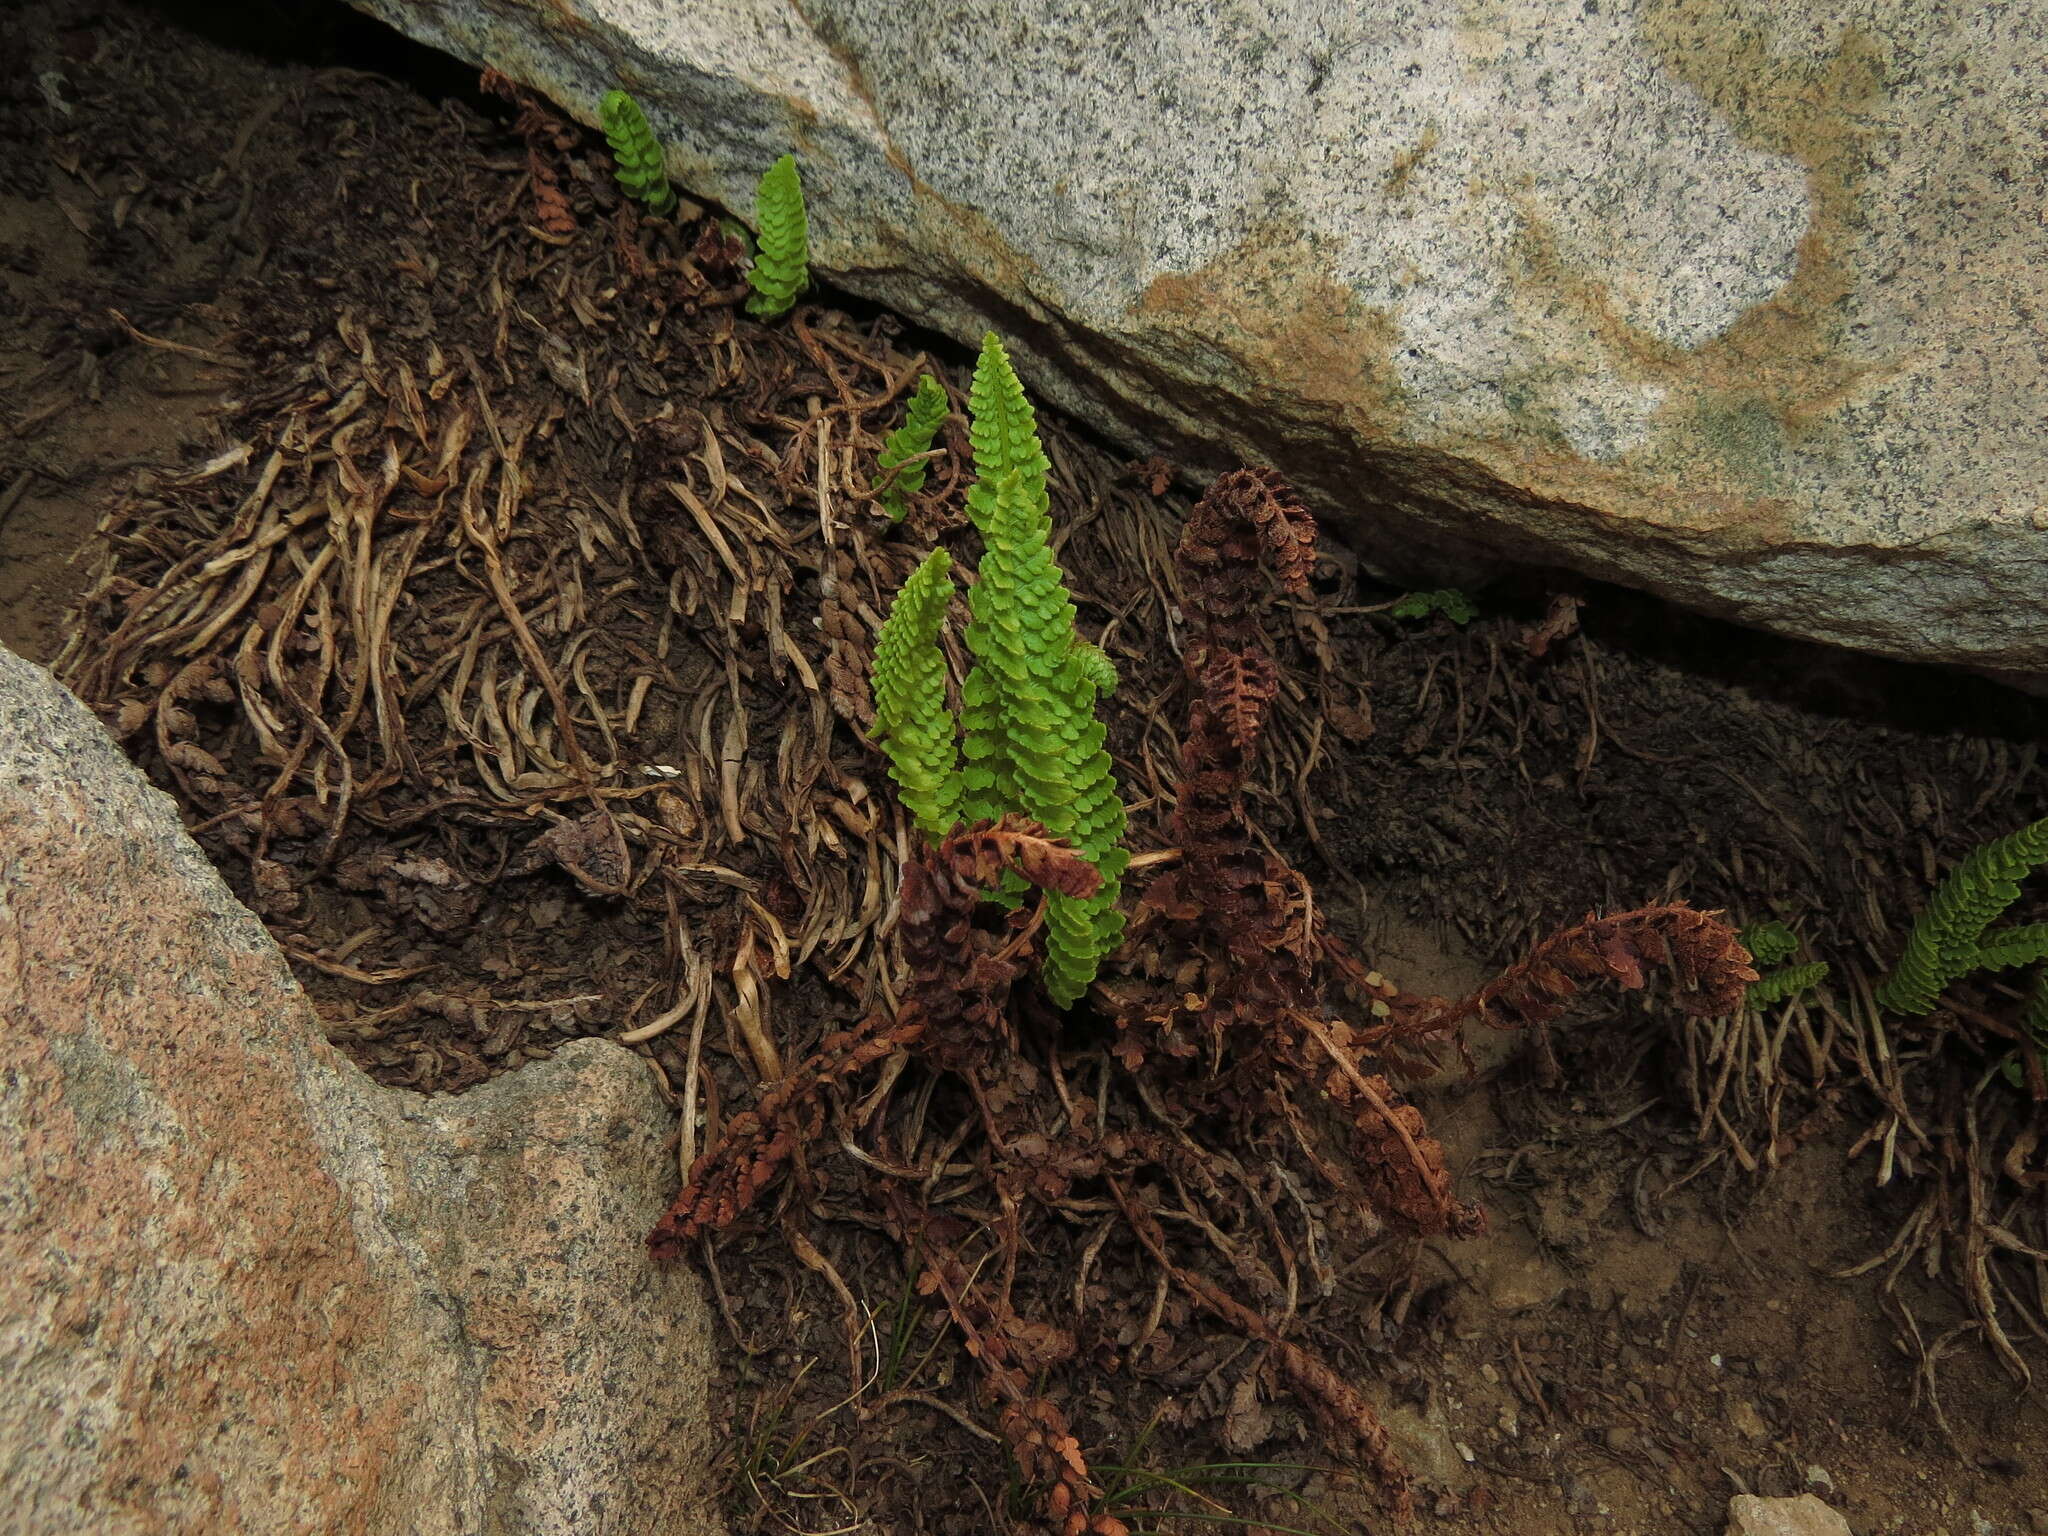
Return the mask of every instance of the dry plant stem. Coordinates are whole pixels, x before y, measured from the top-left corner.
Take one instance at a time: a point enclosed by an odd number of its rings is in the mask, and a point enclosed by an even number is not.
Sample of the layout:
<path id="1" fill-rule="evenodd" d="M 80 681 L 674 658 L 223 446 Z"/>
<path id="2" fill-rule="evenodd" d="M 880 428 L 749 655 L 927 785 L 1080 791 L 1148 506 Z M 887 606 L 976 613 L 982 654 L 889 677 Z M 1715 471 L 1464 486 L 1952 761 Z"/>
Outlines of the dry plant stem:
<path id="1" fill-rule="evenodd" d="M 1202 1277 L 1174 1263 L 1159 1223 L 1133 1200 L 1118 1180 L 1107 1181 L 1130 1227 L 1167 1278 L 1228 1325 L 1271 1346 L 1283 1373 L 1314 1407 L 1320 1419 L 1355 1444 L 1397 1518 L 1406 1519 L 1414 1512 L 1408 1469 L 1393 1448 L 1390 1435 L 1360 1394 L 1325 1364 L 1279 1335 L 1266 1319 Z"/>

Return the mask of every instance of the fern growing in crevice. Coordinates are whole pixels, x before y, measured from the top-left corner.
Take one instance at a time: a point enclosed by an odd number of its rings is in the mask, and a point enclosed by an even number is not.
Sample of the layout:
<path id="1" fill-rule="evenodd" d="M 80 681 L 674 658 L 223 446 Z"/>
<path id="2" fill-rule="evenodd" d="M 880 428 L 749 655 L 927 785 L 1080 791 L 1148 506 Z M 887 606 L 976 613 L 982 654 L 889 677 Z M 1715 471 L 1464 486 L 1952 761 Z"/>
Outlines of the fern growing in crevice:
<path id="1" fill-rule="evenodd" d="M 911 399 L 904 424 L 888 435 L 877 461 L 882 477 L 877 485 L 877 495 L 891 521 L 900 522 L 907 513 L 907 496 L 922 490 L 927 479 L 927 466 L 922 456 L 930 452 L 934 439 L 950 408 L 945 390 L 931 375 L 923 375 Z"/>
<path id="2" fill-rule="evenodd" d="M 765 319 L 785 314 L 809 283 L 809 249 L 807 216 L 800 179 L 794 156 L 785 154 L 763 174 L 757 189 L 758 246 L 747 278 L 754 292 L 747 302 L 748 312 Z"/>
<path id="3" fill-rule="evenodd" d="M 944 706 L 944 661 L 938 642 L 949 585 L 943 554 L 928 559 L 900 590 L 876 646 L 877 735 L 920 828 L 934 841 L 956 822 L 975 824 L 1020 814 L 1077 851 L 1102 877 L 1090 896 L 1047 893 L 1045 985 L 1061 1007 L 1078 1001 L 1123 933 L 1118 906 L 1125 818 L 1096 702 L 1116 680 L 1109 659 L 1075 633 L 1075 609 L 1052 555 L 1046 459 L 1037 436 L 1034 413 L 998 339 L 987 336 L 970 395 L 971 436 L 978 479 L 968 494 L 969 512 L 984 541 L 964 637 L 976 663 L 962 682 L 962 713 L 957 723 Z M 996 899 L 1015 899 L 1019 882 L 1011 879 Z M 956 729 L 960 737 L 957 775 L 953 770 Z"/>
<path id="4" fill-rule="evenodd" d="M 1875 996 L 1881 1007 L 1914 1015 L 1930 1013 L 1944 987 L 1979 968 L 2007 968 L 2048 958 L 2048 924 L 2034 924 L 1987 934 L 1988 927 L 2019 898 L 2019 879 L 2048 860 L 2048 817 L 1971 851 L 1940 885 L 1913 926 L 1903 953 Z"/>
<path id="5" fill-rule="evenodd" d="M 606 93 L 600 103 L 601 124 L 614 156 L 616 178 L 623 189 L 657 216 L 665 216 L 676 208 L 676 197 L 667 179 L 663 151 L 637 101 L 626 91 L 615 89 Z"/>

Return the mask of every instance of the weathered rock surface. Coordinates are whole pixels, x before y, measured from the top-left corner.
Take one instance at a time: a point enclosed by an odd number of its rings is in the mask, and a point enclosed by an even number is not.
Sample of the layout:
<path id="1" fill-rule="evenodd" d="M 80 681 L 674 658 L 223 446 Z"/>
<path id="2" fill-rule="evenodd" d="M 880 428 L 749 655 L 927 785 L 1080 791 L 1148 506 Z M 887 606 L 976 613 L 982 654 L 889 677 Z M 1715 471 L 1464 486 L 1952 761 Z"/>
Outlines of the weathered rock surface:
<path id="1" fill-rule="evenodd" d="M 662 1142 L 673 1120 L 636 1057 L 594 1040 L 454 1100 L 431 1100 L 374 1085 L 329 1048 L 279 952 L 183 833 L 170 800 L 148 786 L 84 709 L 45 674 L 0 647 L 0 1500 L 6 1529 L 24 1536 L 180 1532 L 671 1536 L 714 1529 L 699 1509 L 709 1438 L 704 1402 L 710 1326 L 693 1275 L 653 1269 L 640 1244 L 674 1176 Z"/>
<path id="2" fill-rule="evenodd" d="M 963 0 L 931 15 L 872 0 L 355 0 L 417 37 L 535 84 L 587 121 L 615 83 L 640 95 L 684 183 L 745 213 L 758 172 L 786 148 L 802 159 L 818 264 L 840 282 L 967 340 L 991 324 L 1013 339 L 1032 384 L 1132 445 L 1160 445 L 1198 471 L 1249 456 L 1288 471 L 1365 557 L 1448 571 L 1501 558 L 1566 566 L 1768 628 L 1878 652 L 2048 675 L 2048 298 L 2043 0 L 1963 9 L 1878 0 L 1522 0 L 1217 3 L 1213 0 Z"/>

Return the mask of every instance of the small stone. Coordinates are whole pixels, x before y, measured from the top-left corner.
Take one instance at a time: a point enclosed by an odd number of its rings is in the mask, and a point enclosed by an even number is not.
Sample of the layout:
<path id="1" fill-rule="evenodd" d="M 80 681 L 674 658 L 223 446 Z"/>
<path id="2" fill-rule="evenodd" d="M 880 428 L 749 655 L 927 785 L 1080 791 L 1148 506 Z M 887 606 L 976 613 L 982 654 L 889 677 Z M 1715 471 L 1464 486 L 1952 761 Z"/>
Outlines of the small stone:
<path id="1" fill-rule="evenodd" d="M 1766 1440 L 1771 1433 L 1754 1404 L 1744 1399 L 1737 1399 L 1730 1405 L 1729 1418 L 1732 1426 L 1745 1437 L 1754 1441 Z"/>
<path id="2" fill-rule="evenodd" d="M 1609 1450 L 1618 1452 L 1628 1450 L 1633 1444 L 1637 1434 L 1632 1426 L 1622 1425 L 1614 1425 L 1606 1428 L 1603 1432 L 1604 1442 Z"/>
<path id="3" fill-rule="evenodd" d="M 1768 1498 L 1745 1494 L 1731 1498 L 1725 1536 L 1853 1536 L 1850 1526 L 1841 1514 L 1810 1493 L 1793 1498 Z"/>
<path id="4" fill-rule="evenodd" d="M 2030 1530 L 2037 1536 L 2048 1536 L 2048 1509 L 2038 1508 L 2031 1508 L 2026 1512 Z"/>
<path id="5" fill-rule="evenodd" d="M 1504 1313 L 1518 1313 L 1544 1307 L 1553 1302 L 1564 1287 L 1565 1277 L 1561 1271 L 1540 1258 L 1532 1257 L 1493 1272 L 1486 1285 L 1487 1298 L 1495 1308 Z"/>

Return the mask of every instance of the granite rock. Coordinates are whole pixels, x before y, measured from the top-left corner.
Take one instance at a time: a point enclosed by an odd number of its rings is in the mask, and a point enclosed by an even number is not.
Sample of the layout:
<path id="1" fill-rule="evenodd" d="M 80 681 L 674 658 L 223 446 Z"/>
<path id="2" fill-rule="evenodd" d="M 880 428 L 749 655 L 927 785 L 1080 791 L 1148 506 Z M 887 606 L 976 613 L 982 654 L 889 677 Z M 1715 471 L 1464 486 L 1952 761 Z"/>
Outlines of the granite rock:
<path id="1" fill-rule="evenodd" d="M 1163 449 L 1198 474 L 1247 458 L 1277 464 L 1369 562 L 1418 577 L 1465 577 L 1509 562 L 1569 568 L 1762 627 L 1877 652 L 2048 677 L 2048 315 L 2039 275 L 2047 270 L 2045 0 L 1962 9 L 1873 0 L 1510 0 L 1245 3 L 1241 0 L 962 0 L 931 16 L 872 0 L 356 0 L 414 36 L 533 84 L 588 122 L 604 89 L 623 83 L 647 108 L 680 182 L 747 215 L 759 171 L 789 148 L 803 165 L 819 269 L 966 342 L 992 324 L 1008 336 L 1031 385 L 1138 450 Z"/>
<path id="2" fill-rule="evenodd" d="M 711 1325 L 694 1275 L 652 1267 L 640 1242 L 674 1180 L 669 1113 L 640 1059 L 593 1039 L 453 1100 L 377 1087 L 329 1047 L 279 951 L 184 834 L 172 801 L 146 784 L 88 712 L 43 672 L 0 648 L 0 1498 L 8 1531 L 31 1535 L 290 1531 L 433 1536 L 679 1536 L 715 1530 L 702 1505 L 711 1438 L 705 1403 Z"/>

